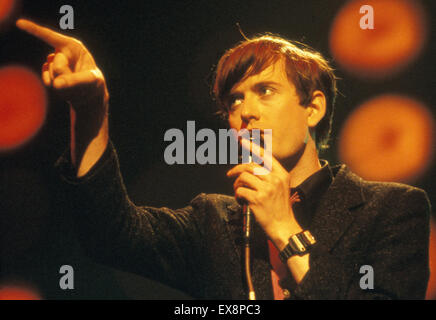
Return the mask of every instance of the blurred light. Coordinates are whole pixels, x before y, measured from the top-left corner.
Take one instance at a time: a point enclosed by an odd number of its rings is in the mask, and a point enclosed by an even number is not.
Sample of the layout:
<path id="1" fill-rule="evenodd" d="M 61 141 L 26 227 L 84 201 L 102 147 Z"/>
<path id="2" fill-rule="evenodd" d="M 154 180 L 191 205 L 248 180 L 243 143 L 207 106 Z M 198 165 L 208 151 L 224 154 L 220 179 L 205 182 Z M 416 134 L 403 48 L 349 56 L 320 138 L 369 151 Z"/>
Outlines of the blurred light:
<path id="1" fill-rule="evenodd" d="M 336 60 L 343 68 L 357 76 L 368 78 L 380 78 L 391 74 L 400 70 L 417 57 L 422 50 L 427 36 L 427 18 L 419 1 L 399 0 L 355 0 L 347 3 L 336 16 L 330 32 L 330 47 L 332 54 Z M 359 12 L 362 5 L 369 5 L 373 7 L 374 15 L 374 29 L 361 29 L 360 20 L 365 14 Z"/>
<path id="2" fill-rule="evenodd" d="M 429 251 L 430 267 L 430 279 L 428 285 L 426 297 L 427 300 L 436 300 L 436 221 L 432 218 L 431 224 L 430 247 Z"/>
<path id="3" fill-rule="evenodd" d="M 21 1 L 19 0 L 0 0 L 0 33 L 6 32 L 10 30 L 14 25 L 14 21 L 16 20 L 19 15 L 21 7 Z"/>
<path id="4" fill-rule="evenodd" d="M 0 0 L 0 22 L 4 22 L 3 21 L 8 19 L 12 13 L 14 8 L 15 2 L 14 0 Z"/>
<path id="5" fill-rule="evenodd" d="M 41 127 L 45 119 L 46 111 L 46 97 L 45 90 L 38 76 L 31 71 L 24 67 L 18 66 L 8 66 L 0 69 L 0 150 L 15 148 L 27 141 L 35 135 Z"/>
<path id="6" fill-rule="evenodd" d="M 33 289 L 27 288 L 23 286 L 11 285 L 6 285 L 4 286 L 0 286 L 0 300 L 42 300 L 41 296 Z"/>
<path id="7" fill-rule="evenodd" d="M 410 98 L 397 95 L 382 95 L 366 102 L 356 109 L 346 121 L 340 134 L 339 147 L 339 158 L 349 166 L 351 170 L 365 179 L 371 180 L 407 182 L 417 178 L 426 170 L 432 159 L 434 123 L 432 115 L 425 106 Z"/>

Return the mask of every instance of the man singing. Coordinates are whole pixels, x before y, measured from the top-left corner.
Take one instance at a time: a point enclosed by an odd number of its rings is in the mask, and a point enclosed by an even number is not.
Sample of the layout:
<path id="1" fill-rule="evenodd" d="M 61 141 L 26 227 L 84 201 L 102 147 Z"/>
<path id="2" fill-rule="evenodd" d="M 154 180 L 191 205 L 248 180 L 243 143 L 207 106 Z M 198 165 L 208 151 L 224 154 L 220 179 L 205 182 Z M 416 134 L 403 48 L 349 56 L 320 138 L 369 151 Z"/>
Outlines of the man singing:
<path id="1" fill-rule="evenodd" d="M 235 196 L 200 194 L 185 207 L 177 210 L 135 206 L 129 199 L 121 177 L 116 153 L 108 135 L 108 108 L 109 96 L 103 75 L 89 52 L 81 42 L 25 20 L 18 20 L 17 26 L 54 47 L 56 51 L 48 57 L 42 68 L 43 83 L 60 92 L 71 105 L 71 141 L 69 154 L 61 158 L 57 164 L 69 193 L 80 239 L 89 254 L 101 262 L 154 279 L 201 299 L 247 299 L 248 293 L 244 268 L 244 246 L 241 240 L 243 221 L 241 202 L 248 205 L 255 219 L 251 241 L 251 268 L 253 285 L 257 299 L 424 299 L 428 279 L 429 201 L 424 190 L 401 184 L 364 181 L 343 165 L 332 167 L 318 156 L 318 151 L 326 146 L 330 131 L 336 92 L 336 78 L 332 69 L 322 55 L 303 45 L 268 35 L 246 40 L 226 52 L 219 62 L 213 89 L 221 113 L 234 130 L 272 130 L 272 154 L 268 160 L 272 164 L 269 172 L 263 175 L 255 174 L 254 169 L 261 166 L 256 163 L 239 164 L 228 171 L 227 176 L 234 179 Z M 362 286 L 362 267 L 371 268 L 374 278 L 372 285 Z M 250 150 L 252 144 L 244 139 L 242 146 Z"/>

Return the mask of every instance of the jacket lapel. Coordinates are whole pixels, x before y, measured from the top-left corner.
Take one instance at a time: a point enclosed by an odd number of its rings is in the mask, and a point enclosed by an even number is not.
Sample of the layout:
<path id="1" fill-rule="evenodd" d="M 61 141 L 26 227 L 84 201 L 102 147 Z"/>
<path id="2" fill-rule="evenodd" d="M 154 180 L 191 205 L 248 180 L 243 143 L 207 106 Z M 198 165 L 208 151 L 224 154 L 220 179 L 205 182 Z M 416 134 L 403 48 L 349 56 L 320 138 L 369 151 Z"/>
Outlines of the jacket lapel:
<path id="1" fill-rule="evenodd" d="M 322 243 L 331 251 L 337 242 L 348 228 L 354 219 L 353 210 L 362 205 L 365 201 L 361 183 L 362 179 L 350 171 L 344 164 L 333 168 L 334 180 L 322 198 L 311 224 L 310 230 L 317 240 Z"/>

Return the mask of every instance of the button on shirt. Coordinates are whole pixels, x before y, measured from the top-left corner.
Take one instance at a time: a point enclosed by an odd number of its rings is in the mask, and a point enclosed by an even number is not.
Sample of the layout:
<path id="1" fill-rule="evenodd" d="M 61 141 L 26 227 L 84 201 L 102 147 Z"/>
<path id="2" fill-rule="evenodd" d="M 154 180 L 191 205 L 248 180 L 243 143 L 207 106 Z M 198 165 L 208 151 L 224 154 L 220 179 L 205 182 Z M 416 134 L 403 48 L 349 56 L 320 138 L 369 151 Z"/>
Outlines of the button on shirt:
<path id="1" fill-rule="evenodd" d="M 295 218 L 303 230 L 310 230 L 310 225 L 313 217 L 319 204 L 320 200 L 329 187 L 334 178 L 330 167 L 327 161 L 321 160 L 322 168 L 308 178 L 295 188 L 291 188 L 290 194 L 298 193 L 300 200 L 299 202 L 295 202 L 292 206 Z M 290 271 L 286 265 L 282 263 L 278 256 L 279 252 L 271 241 L 268 240 L 269 255 L 271 267 L 271 274 L 274 297 L 275 300 L 281 300 L 290 298 L 291 292 L 286 284 L 293 280 Z"/>

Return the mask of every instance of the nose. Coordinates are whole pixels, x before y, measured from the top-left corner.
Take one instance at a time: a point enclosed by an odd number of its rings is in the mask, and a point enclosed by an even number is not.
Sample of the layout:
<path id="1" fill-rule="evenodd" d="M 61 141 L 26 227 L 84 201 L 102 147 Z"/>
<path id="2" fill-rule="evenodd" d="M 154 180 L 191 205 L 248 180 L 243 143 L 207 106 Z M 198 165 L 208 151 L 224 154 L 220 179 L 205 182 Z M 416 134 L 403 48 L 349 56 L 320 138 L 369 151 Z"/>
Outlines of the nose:
<path id="1" fill-rule="evenodd" d="M 255 97 L 247 97 L 249 96 L 245 97 L 241 112 L 241 117 L 242 121 L 248 124 L 253 120 L 259 120 L 260 116 L 260 112 L 258 104 L 256 101 Z"/>

